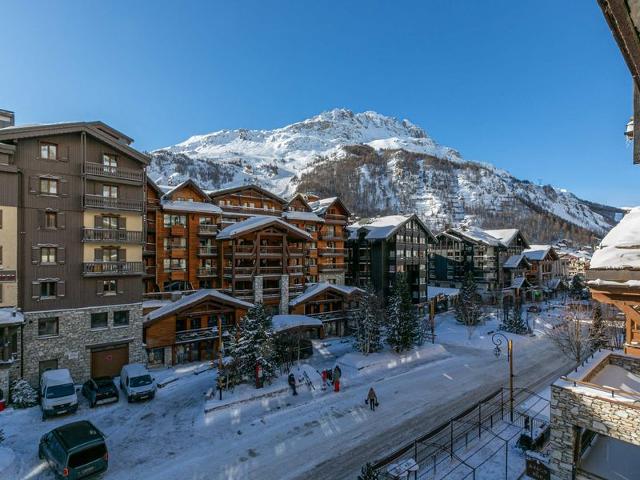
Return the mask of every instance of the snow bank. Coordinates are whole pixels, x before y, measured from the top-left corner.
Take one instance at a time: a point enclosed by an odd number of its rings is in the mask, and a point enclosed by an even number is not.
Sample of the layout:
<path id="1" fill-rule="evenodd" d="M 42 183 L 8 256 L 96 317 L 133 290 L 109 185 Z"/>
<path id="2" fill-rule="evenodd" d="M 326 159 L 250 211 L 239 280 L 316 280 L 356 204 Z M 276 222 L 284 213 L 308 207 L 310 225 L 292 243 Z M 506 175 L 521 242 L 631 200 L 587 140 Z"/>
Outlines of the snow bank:
<path id="1" fill-rule="evenodd" d="M 600 248 L 594 253 L 590 263 L 590 269 L 640 269 L 640 207 L 635 207 L 605 236 L 600 245 Z"/>
<path id="2" fill-rule="evenodd" d="M 340 367 L 347 376 L 354 376 L 381 370 L 390 370 L 413 363 L 422 363 L 444 358 L 450 355 L 442 345 L 435 344 L 428 344 L 400 354 L 392 352 L 383 352 L 366 355 L 359 353 L 348 353 L 339 358 L 337 362 Z"/>
<path id="3" fill-rule="evenodd" d="M 2 476 L 1 474 L 9 469 L 9 467 L 13 464 L 15 457 L 13 450 L 7 447 L 0 447 L 0 476 Z"/>

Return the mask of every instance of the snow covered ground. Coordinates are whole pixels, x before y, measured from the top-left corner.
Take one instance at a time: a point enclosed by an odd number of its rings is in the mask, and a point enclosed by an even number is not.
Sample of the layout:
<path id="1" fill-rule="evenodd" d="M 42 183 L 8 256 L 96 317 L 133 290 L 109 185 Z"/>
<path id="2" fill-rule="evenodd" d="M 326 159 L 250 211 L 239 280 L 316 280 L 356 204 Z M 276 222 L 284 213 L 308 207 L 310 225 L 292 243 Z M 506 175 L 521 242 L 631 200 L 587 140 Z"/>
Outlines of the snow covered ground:
<path id="1" fill-rule="evenodd" d="M 491 319 L 468 340 L 466 328 L 456 323 L 451 313 L 445 313 L 437 317 L 437 342 L 401 356 L 385 353 L 365 357 L 354 355 L 351 345 L 343 338 L 315 342 L 313 355 L 304 368 L 318 371 L 343 364 L 342 392 L 318 389 L 316 376 L 312 388 L 303 383 L 299 387 L 299 396 L 293 397 L 288 389 L 254 400 L 247 399 L 247 392 L 261 393 L 246 386 L 223 394 L 224 407 L 205 414 L 205 394 L 215 383 L 216 370 L 204 371 L 197 365 L 155 372 L 156 379 L 161 380 L 174 376 L 179 379 L 159 390 L 155 399 L 149 402 L 129 404 L 121 398 L 120 402 L 91 409 L 83 397 L 77 414 L 41 422 L 39 408 L 0 412 L 0 425 L 8 436 L 3 446 L 16 457 L 0 474 L 0 479 L 51 479 L 53 475 L 36 456 L 39 436 L 55 427 L 75 420 L 90 419 L 106 434 L 111 457 L 106 479 L 173 478 L 204 479 L 354 479 L 363 463 L 380 457 L 434 427 L 505 383 L 507 370 L 505 357 L 495 358 L 489 332 L 497 327 L 497 320 Z M 543 336 L 515 337 L 517 385 L 531 386 L 543 380 L 549 382 L 568 369 L 567 363 Z M 370 386 L 375 387 L 380 403 L 379 409 L 372 413 L 363 401 Z M 286 378 L 277 380 L 286 386 Z"/>

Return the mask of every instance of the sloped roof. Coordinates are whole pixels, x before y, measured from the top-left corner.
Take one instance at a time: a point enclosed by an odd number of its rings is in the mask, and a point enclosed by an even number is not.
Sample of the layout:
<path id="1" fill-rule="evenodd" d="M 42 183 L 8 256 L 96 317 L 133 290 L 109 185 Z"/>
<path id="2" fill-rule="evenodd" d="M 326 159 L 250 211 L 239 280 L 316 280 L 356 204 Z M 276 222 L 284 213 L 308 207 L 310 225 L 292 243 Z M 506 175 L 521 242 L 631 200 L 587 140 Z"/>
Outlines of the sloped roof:
<path id="1" fill-rule="evenodd" d="M 324 323 L 319 319 L 305 315 L 287 314 L 280 314 L 272 316 L 272 327 L 275 332 L 280 332 L 295 328 L 308 327 L 322 327 Z"/>
<path id="2" fill-rule="evenodd" d="M 346 206 L 339 197 L 330 197 L 321 199 L 308 203 L 314 213 L 321 216 L 325 215 L 328 209 L 337 201 L 341 206 L 347 213 L 347 216 L 351 214 L 350 210 Z"/>
<path id="3" fill-rule="evenodd" d="M 316 214 L 312 212 L 288 211 L 282 212 L 282 217 L 292 220 L 308 221 L 319 222 L 324 223 L 324 219 L 323 219 Z"/>
<path id="4" fill-rule="evenodd" d="M 166 200 L 162 199 L 161 204 L 163 209 L 169 211 L 174 211 L 198 213 L 207 213 L 218 214 L 222 213 L 221 208 L 214 204 L 209 202 L 180 201 Z"/>
<path id="5" fill-rule="evenodd" d="M 433 235 L 426 225 L 420 219 L 416 214 L 410 215 L 395 215 L 373 218 L 373 219 L 357 222 L 347 227 L 350 233 L 350 238 L 357 238 L 357 234 L 362 228 L 368 231 L 365 238 L 368 240 L 373 240 L 386 239 L 393 235 L 400 227 L 412 219 L 418 222 L 421 227 L 426 231 L 428 235 L 434 238 Z"/>
<path id="6" fill-rule="evenodd" d="M 13 307 L 5 307 L 0 309 L 0 326 L 15 325 L 24 323 L 24 316 L 22 312 Z"/>
<path id="7" fill-rule="evenodd" d="M 520 234 L 525 241 L 528 247 L 528 243 L 519 229 L 486 229 L 485 232 L 501 241 L 504 245 L 509 246 L 514 239 Z"/>
<path id="8" fill-rule="evenodd" d="M 310 286 L 299 296 L 289 302 L 289 306 L 295 306 L 303 303 L 321 293 L 328 291 L 332 291 L 350 296 L 354 293 L 365 293 L 364 290 L 357 287 L 333 284 L 326 282 L 320 282 Z"/>
<path id="9" fill-rule="evenodd" d="M 312 209 L 309 203 L 301 193 L 297 193 L 292 197 L 291 197 L 287 203 L 287 206 L 292 204 L 295 200 L 300 200 L 305 206 L 308 210 L 308 211 L 312 211 Z"/>
<path id="10" fill-rule="evenodd" d="M 209 196 L 213 198 L 228 194 L 233 193 L 244 190 L 253 189 L 258 191 L 268 197 L 278 202 L 283 206 L 287 204 L 287 201 L 281 197 L 255 184 L 248 184 L 246 185 L 226 188 L 209 192 Z"/>
<path id="11" fill-rule="evenodd" d="M 226 227 L 218 233 L 217 238 L 219 240 L 231 239 L 243 234 L 269 226 L 274 225 L 287 230 L 293 234 L 308 240 L 312 240 L 313 238 L 309 233 L 294 226 L 277 217 L 262 215 L 258 215 L 233 224 Z"/>
<path id="12" fill-rule="evenodd" d="M 524 254 L 521 254 L 517 255 L 513 255 L 508 258 L 503 265 L 503 268 L 509 269 L 513 269 L 518 268 L 523 261 L 527 264 L 529 264 L 529 262 L 527 258 Z"/>
<path id="13" fill-rule="evenodd" d="M 194 188 L 204 199 L 209 199 L 209 195 L 193 180 L 190 178 L 175 186 L 170 187 L 169 189 L 165 191 L 162 198 L 167 199 L 176 192 L 185 187 L 190 186 Z"/>
<path id="14" fill-rule="evenodd" d="M 0 128 L 0 141 L 44 136 L 51 135 L 58 135 L 83 131 L 89 134 L 95 138 L 106 143 L 112 147 L 146 165 L 150 162 L 150 157 L 137 150 L 130 146 L 133 140 L 121 132 L 100 121 L 91 121 L 89 122 L 66 122 L 15 126 Z"/>
<path id="15" fill-rule="evenodd" d="M 203 289 L 189 295 L 184 296 L 178 300 L 174 301 L 148 313 L 145 317 L 145 323 L 154 321 L 180 311 L 205 299 L 210 299 L 219 301 L 247 309 L 253 307 L 253 304 L 236 298 L 214 289 Z"/>
<path id="16" fill-rule="evenodd" d="M 535 261 L 541 261 L 545 259 L 549 253 L 555 254 L 555 251 L 551 245 L 531 245 L 529 249 L 524 250 L 523 254 L 525 255 L 528 260 Z"/>
<path id="17" fill-rule="evenodd" d="M 472 242 L 497 247 L 505 246 L 499 239 L 493 236 L 486 231 L 476 227 L 466 227 L 462 228 L 452 228 L 446 231 L 448 233 L 452 233 L 456 236 L 462 237 Z"/>
<path id="18" fill-rule="evenodd" d="M 511 284 L 509 288 L 517 289 L 521 289 L 526 283 L 528 283 L 525 277 L 515 277 L 514 279 L 513 277 Z"/>
<path id="19" fill-rule="evenodd" d="M 622 219 L 603 239 L 600 244 L 598 249 L 593 253 L 590 264 L 590 270 L 598 269 L 635 270 L 640 269 L 640 207 L 635 207 L 628 212 Z"/>

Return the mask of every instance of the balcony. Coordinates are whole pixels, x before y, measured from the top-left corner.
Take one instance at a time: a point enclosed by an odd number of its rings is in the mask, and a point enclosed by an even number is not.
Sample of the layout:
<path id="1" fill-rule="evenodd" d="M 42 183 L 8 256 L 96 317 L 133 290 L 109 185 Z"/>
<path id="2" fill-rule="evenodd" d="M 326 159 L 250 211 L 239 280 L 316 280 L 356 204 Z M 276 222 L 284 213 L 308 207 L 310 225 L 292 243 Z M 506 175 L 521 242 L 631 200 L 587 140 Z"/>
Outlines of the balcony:
<path id="1" fill-rule="evenodd" d="M 304 270 L 304 266 L 302 265 L 289 265 L 287 268 L 289 274 L 292 275 L 302 275 Z"/>
<path id="2" fill-rule="evenodd" d="M 186 258 L 187 255 L 186 246 L 178 246 L 180 245 L 172 246 L 171 245 L 166 247 L 166 250 L 169 254 L 169 258 L 182 259 Z"/>
<path id="3" fill-rule="evenodd" d="M 204 236 L 213 235 L 217 235 L 218 231 L 218 229 L 217 225 L 201 224 L 198 227 L 198 234 Z"/>
<path id="4" fill-rule="evenodd" d="M 342 248 L 322 248 L 320 249 L 319 250 L 319 255 L 322 256 L 328 256 L 335 257 L 340 256 L 344 257 L 346 253 L 346 249 Z"/>
<path id="5" fill-rule="evenodd" d="M 156 251 L 156 244 L 152 242 L 145 242 L 143 246 L 143 254 L 146 255 L 155 255 Z"/>
<path id="6" fill-rule="evenodd" d="M 335 214 L 325 214 L 324 218 L 326 223 L 342 224 L 346 224 L 347 222 L 347 216 L 343 215 Z"/>
<path id="7" fill-rule="evenodd" d="M 318 267 L 320 272 L 337 272 L 345 270 L 345 264 L 343 263 L 336 263 L 332 264 L 319 264 Z"/>
<path id="8" fill-rule="evenodd" d="M 122 199 L 118 198 L 104 197 L 100 195 L 90 194 L 84 194 L 84 208 L 112 210 L 118 210 L 142 212 L 144 204 L 143 200 Z"/>
<path id="9" fill-rule="evenodd" d="M 181 237 L 186 235 L 186 227 L 183 225 L 176 224 L 171 226 L 170 231 L 170 235 L 173 236 L 177 236 Z"/>
<path id="10" fill-rule="evenodd" d="M 182 281 L 187 279 L 187 274 L 186 269 L 171 269 L 173 270 L 168 270 L 170 280 L 177 281 Z"/>
<path id="11" fill-rule="evenodd" d="M 258 274 L 264 276 L 280 276 L 284 274 L 285 273 L 282 266 L 261 266 L 258 270 Z"/>
<path id="12" fill-rule="evenodd" d="M 86 162 L 84 170 L 86 176 L 91 177 L 107 178 L 111 181 L 121 181 L 125 183 L 142 184 L 144 179 L 144 172 L 141 170 L 130 169 L 105 165 L 98 163 Z"/>
<path id="13" fill-rule="evenodd" d="M 263 298 L 271 299 L 276 298 L 280 298 L 281 294 L 281 292 L 280 288 L 266 288 L 264 289 L 263 290 Z"/>
<path id="14" fill-rule="evenodd" d="M 279 257 L 283 255 L 283 246 L 281 245 L 279 246 L 260 246 L 259 249 L 260 256 L 267 257 L 271 256 L 274 257 Z"/>
<path id="15" fill-rule="evenodd" d="M 254 255 L 254 251 L 255 247 L 252 245 L 235 245 L 232 250 L 225 250 L 225 254 L 230 256 L 234 254 L 237 256 L 250 256 Z"/>
<path id="16" fill-rule="evenodd" d="M 243 213 L 251 214 L 270 215 L 280 216 L 282 213 L 282 209 L 268 209 L 253 207 L 237 205 L 219 205 L 222 210 L 225 211 Z"/>
<path id="17" fill-rule="evenodd" d="M 121 262 L 117 261 L 115 262 L 87 262 L 83 263 L 83 276 L 118 276 L 141 275 L 144 273 L 143 262 Z"/>
<path id="18" fill-rule="evenodd" d="M 142 232 L 138 231 L 133 231 L 112 229 L 83 228 L 83 242 L 107 242 L 130 243 L 142 244 Z"/>
<path id="19" fill-rule="evenodd" d="M 205 278 L 217 277 L 217 268 L 215 267 L 198 267 L 197 272 L 197 276 L 200 277 L 207 277 Z"/>
<path id="20" fill-rule="evenodd" d="M 332 241 L 344 241 L 345 237 L 341 235 L 339 235 L 335 233 L 329 233 L 325 234 L 321 234 L 320 237 L 321 240 Z"/>
<path id="21" fill-rule="evenodd" d="M 216 256 L 218 254 L 218 250 L 216 246 L 200 246 L 198 249 L 198 255 L 202 257 L 212 256 Z"/>
<path id="22" fill-rule="evenodd" d="M 149 266 L 145 266 L 145 276 L 155 276 L 156 274 L 157 269 L 155 265 L 147 265 Z"/>
<path id="23" fill-rule="evenodd" d="M 187 330 L 177 331 L 175 335 L 175 343 L 177 344 L 217 338 L 217 327 L 209 327 L 207 328 L 193 329 Z"/>

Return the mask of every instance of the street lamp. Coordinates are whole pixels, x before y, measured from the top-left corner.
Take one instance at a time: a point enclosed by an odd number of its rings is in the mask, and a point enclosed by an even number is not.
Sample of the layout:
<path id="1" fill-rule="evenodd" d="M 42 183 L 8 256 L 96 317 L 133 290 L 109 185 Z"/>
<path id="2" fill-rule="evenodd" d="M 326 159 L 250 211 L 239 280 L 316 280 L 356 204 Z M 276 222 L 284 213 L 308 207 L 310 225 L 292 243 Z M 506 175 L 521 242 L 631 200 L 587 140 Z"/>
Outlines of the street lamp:
<path id="1" fill-rule="evenodd" d="M 507 359 L 509 363 L 509 392 L 510 396 L 509 400 L 510 404 L 510 421 L 514 422 L 514 391 L 513 380 L 514 376 L 513 371 L 513 344 L 512 340 L 502 333 L 497 332 L 492 335 L 492 341 L 495 346 L 494 351 L 496 358 L 499 358 L 501 354 L 501 346 L 503 342 L 503 337 L 507 345 Z"/>

